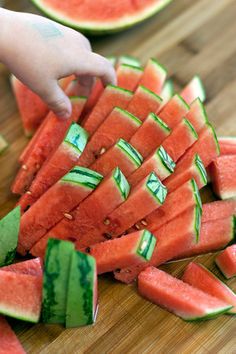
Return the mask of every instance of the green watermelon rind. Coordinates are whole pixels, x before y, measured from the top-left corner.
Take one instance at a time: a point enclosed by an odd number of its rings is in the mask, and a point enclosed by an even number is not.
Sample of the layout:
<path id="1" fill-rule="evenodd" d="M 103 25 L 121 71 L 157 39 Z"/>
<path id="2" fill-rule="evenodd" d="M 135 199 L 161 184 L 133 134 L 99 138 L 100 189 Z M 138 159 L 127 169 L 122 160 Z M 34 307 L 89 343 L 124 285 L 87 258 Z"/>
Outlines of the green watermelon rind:
<path id="1" fill-rule="evenodd" d="M 141 67 L 141 64 L 139 60 L 135 57 L 128 55 L 122 55 L 117 58 L 117 63 L 118 65 L 125 64 L 131 65 L 134 66 Z"/>
<path id="2" fill-rule="evenodd" d="M 214 140 L 216 144 L 216 146 L 217 154 L 220 155 L 220 148 L 218 140 L 215 129 L 214 128 L 212 125 L 213 124 L 207 123 L 206 125 L 212 132 Z"/>
<path id="3" fill-rule="evenodd" d="M 129 70 L 134 71 L 143 72 L 144 70 L 142 67 L 138 66 L 125 63 L 121 64 L 120 63 L 119 70 L 120 68 L 131 69 Z"/>
<path id="4" fill-rule="evenodd" d="M 120 20 L 120 24 L 118 21 L 114 21 L 109 24 L 104 24 L 104 21 L 99 23 L 87 22 L 87 24 L 80 24 L 76 21 L 74 21 L 64 18 L 63 15 L 55 14 L 55 11 L 47 9 L 41 4 L 41 0 L 31 0 L 36 7 L 40 10 L 47 16 L 65 25 L 85 33 L 95 35 L 99 35 L 118 32 L 133 26 L 145 20 L 159 12 L 173 0 L 164 0 L 160 3 L 156 5 L 151 7 L 147 13 L 144 13 L 138 16 L 132 16 L 125 21 Z"/>
<path id="5" fill-rule="evenodd" d="M 132 114 L 126 110 L 119 107 L 115 107 L 114 110 L 114 111 L 118 111 L 119 112 L 128 119 L 129 119 L 133 120 L 136 124 L 137 126 L 141 126 L 142 122 L 142 121 Z"/>
<path id="6" fill-rule="evenodd" d="M 87 143 L 88 138 L 88 134 L 81 126 L 74 122 L 72 122 L 71 126 L 70 126 L 64 139 L 65 144 L 72 148 L 73 149 L 77 150 L 80 154 L 82 153 Z"/>
<path id="7" fill-rule="evenodd" d="M 27 317 L 27 315 L 23 313 L 24 311 L 22 308 L 22 312 L 17 312 L 17 310 L 15 309 L 7 309 L 7 308 L 5 305 L 4 307 L 0 307 L 0 313 L 6 316 L 8 316 L 19 320 L 26 321 L 32 323 L 38 323 L 39 321 L 39 317 L 34 315 L 31 312 Z"/>
<path id="8" fill-rule="evenodd" d="M 126 94 L 130 96 L 133 96 L 133 92 L 129 90 L 115 85 L 109 84 L 106 86 L 106 90 L 113 90 L 120 91 L 124 94 Z"/>
<path id="9" fill-rule="evenodd" d="M 183 120 L 185 125 L 186 124 L 189 128 L 192 133 L 193 136 L 197 139 L 198 139 L 198 135 L 195 129 L 188 119 L 184 118 Z"/>
<path id="10" fill-rule="evenodd" d="M 122 172 L 119 167 L 116 167 L 113 173 L 113 177 L 119 189 L 124 200 L 126 200 L 127 199 L 130 192 L 130 186 L 126 178 Z"/>
<path id="11" fill-rule="evenodd" d="M 195 80 L 195 83 L 196 81 L 199 89 L 200 95 L 199 97 L 202 102 L 204 102 L 206 99 L 206 94 L 204 86 L 201 79 L 199 75 L 195 75 L 192 80 Z"/>
<path id="12" fill-rule="evenodd" d="M 205 315 L 197 317 L 187 317 L 181 316 L 182 319 L 188 322 L 197 321 L 207 320 L 212 319 L 218 316 L 228 312 L 234 306 L 228 306 L 221 308 L 217 310 L 212 309 L 212 312 L 210 312 Z"/>
<path id="13" fill-rule="evenodd" d="M 144 86 L 143 85 L 139 85 L 138 89 L 136 90 L 141 90 L 143 91 L 154 98 L 155 98 L 155 100 L 161 104 L 162 100 L 162 99 L 159 95 L 155 94 L 155 93 Z"/>
<path id="14" fill-rule="evenodd" d="M 137 249 L 136 253 L 147 261 L 148 261 L 151 259 L 156 243 L 156 239 L 154 235 L 149 231 L 147 230 L 143 230 L 142 237 Z"/>
<path id="15" fill-rule="evenodd" d="M 151 172 L 148 176 L 146 183 L 146 186 L 148 190 L 155 199 L 161 205 L 163 204 L 166 198 L 167 194 L 167 188 L 162 184 L 160 180 L 154 172 Z"/>
<path id="16" fill-rule="evenodd" d="M 191 103 L 190 108 L 191 110 L 191 106 L 196 102 L 198 102 L 198 104 L 202 113 L 202 117 L 204 117 L 204 123 L 209 123 L 209 121 L 207 113 L 204 105 L 201 99 L 199 97 L 197 98 Z"/>
<path id="17" fill-rule="evenodd" d="M 169 126 L 160 118 L 154 113 L 151 112 L 149 115 L 154 121 L 158 123 L 158 125 L 162 127 L 162 131 L 163 130 L 169 133 L 171 132 L 171 128 L 169 128 Z"/>
<path id="18" fill-rule="evenodd" d="M 176 93 L 173 97 L 173 98 L 178 100 L 181 105 L 188 110 L 190 109 L 190 107 L 181 95 L 177 94 Z"/>
<path id="19" fill-rule="evenodd" d="M 155 65 L 159 72 L 161 72 L 165 75 L 167 75 L 167 69 L 154 58 L 151 58 L 150 61 Z"/>
<path id="20" fill-rule="evenodd" d="M 134 163 L 137 167 L 140 167 L 143 161 L 143 157 L 142 156 L 133 146 L 123 139 L 121 139 L 116 143 L 117 147 L 121 149 Z"/>
<path id="21" fill-rule="evenodd" d="M 77 184 L 86 188 L 92 189 L 94 190 L 102 180 L 103 179 L 102 175 L 94 171 L 84 167 L 80 166 L 76 166 L 70 170 L 71 171 L 61 178 L 60 182 L 63 183 Z"/>
<path id="22" fill-rule="evenodd" d="M 173 97 L 174 93 L 174 85 L 172 80 L 170 79 L 169 79 L 164 83 L 160 96 L 163 98 L 162 96 L 168 96 L 170 100 L 171 97 Z"/>
<path id="23" fill-rule="evenodd" d="M 194 195 L 196 202 L 199 207 L 201 211 L 202 214 L 202 203 L 200 194 L 199 189 L 197 185 L 197 184 L 194 179 L 190 179 L 192 180 L 190 181 L 193 189 Z"/>
<path id="24" fill-rule="evenodd" d="M 7 151 L 6 150 L 9 146 L 9 145 L 5 138 L 0 134 L 0 156 L 3 152 Z"/>
<path id="25" fill-rule="evenodd" d="M 197 153 L 195 156 L 195 165 L 197 168 L 201 177 L 202 182 L 203 180 L 203 185 L 206 185 L 208 181 L 207 177 L 207 173 L 203 163 L 199 155 Z"/>
<path id="26" fill-rule="evenodd" d="M 175 162 L 174 162 L 170 156 L 163 147 L 164 146 L 160 146 L 156 151 L 156 154 L 160 160 L 160 162 L 168 172 L 172 174 L 173 173 L 176 166 Z"/>
<path id="27" fill-rule="evenodd" d="M 193 222 L 194 222 L 194 227 L 196 235 L 196 237 L 195 242 L 198 243 L 200 235 L 201 224 L 202 210 L 197 201 L 197 204 L 195 206 L 195 214 Z"/>

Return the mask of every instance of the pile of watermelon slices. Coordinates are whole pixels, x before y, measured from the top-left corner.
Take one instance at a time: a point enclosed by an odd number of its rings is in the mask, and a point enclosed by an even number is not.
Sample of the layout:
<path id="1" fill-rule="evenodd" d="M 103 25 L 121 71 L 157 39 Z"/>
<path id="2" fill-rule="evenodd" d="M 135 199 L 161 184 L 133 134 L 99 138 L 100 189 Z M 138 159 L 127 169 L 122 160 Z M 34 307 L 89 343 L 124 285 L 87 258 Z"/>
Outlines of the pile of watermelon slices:
<path id="1" fill-rule="evenodd" d="M 144 67 L 134 58 L 125 56 L 112 59 L 117 71 L 117 86 L 108 85 L 105 89 L 98 78 L 89 98 L 75 96 L 79 83 L 72 77 L 63 80 L 63 86 L 70 97 L 72 105 L 72 116 L 67 121 L 59 119 L 50 111 L 43 118 L 41 102 L 33 100 L 26 104 L 25 98 L 31 94 L 28 88 L 23 88 L 16 78 L 12 79 L 15 95 L 21 111 L 24 127 L 32 132 L 38 129 L 19 158 L 21 166 L 12 187 L 12 192 L 21 195 L 17 206 L 2 222 L 6 227 L 2 237 L 3 247 L 0 256 L 2 266 L 11 263 L 14 259 L 16 244 L 18 253 L 23 256 L 29 254 L 44 259 L 44 270 L 39 288 L 34 285 L 35 292 L 41 287 L 43 321 L 47 323 L 61 323 L 68 327 L 84 325 L 95 321 L 97 308 L 97 274 L 112 272 L 117 280 L 128 284 L 137 279 L 140 294 L 155 303 L 168 309 L 186 320 L 207 319 L 226 312 L 235 313 L 236 295 L 214 275 L 200 265 L 188 267 L 186 271 L 188 275 L 179 280 L 155 268 L 169 261 L 218 251 L 235 242 L 236 188 L 234 179 L 236 143 L 236 138 L 220 138 L 221 155 L 215 131 L 208 119 L 203 103 L 205 95 L 200 78 L 196 75 L 180 94 L 174 94 L 172 82 L 167 79 L 167 71 L 154 59 L 150 59 Z M 220 200 L 202 205 L 200 191 L 210 180 Z M 195 267 L 200 269 L 201 277 L 207 285 L 199 284 Z M 14 312 L 9 313 L 0 307 L 0 313 L 28 319 Z M 13 230 L 8 227 L 7 217 L 12 221 L 13 214 L 16 225 Z M 227 263 L 227 270 L 231 275 L 236 265 Z"/>

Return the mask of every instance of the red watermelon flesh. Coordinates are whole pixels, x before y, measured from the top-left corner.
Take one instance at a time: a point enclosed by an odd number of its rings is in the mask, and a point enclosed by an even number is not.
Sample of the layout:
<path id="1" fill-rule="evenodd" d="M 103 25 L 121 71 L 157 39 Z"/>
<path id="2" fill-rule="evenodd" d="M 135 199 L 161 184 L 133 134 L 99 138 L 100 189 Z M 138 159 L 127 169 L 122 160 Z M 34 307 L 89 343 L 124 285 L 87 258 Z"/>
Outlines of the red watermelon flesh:
<path id="1" fill-rule="evenodd" d="M 204 88 L 201 80 L 199 76 L 195 75 L 192 79 L 185 87 L 182 91 L 181 94 L 181 95 L 188 104 L 191 104 L 194 100 L 198 98 L 203 102 L 205 101 L 206 97 Z"/>
<path id="2" fill-rule="evenodd" d="M 7 321 L 3 316 L 0 316 L 0 354 L 26 354 L 26 352 L 13 331 Z"/>
<path id="3" fill-rule="evenodd" d="M 142 85 L 153 92 L 159 96 L 161 92 L 167 75 L 167 72 L 165 68 L 161 65 L 153 58 L 152 58 L 150 59 L 149 59 L 144 69 L 144 71 L 142 77 L 140 81 L 140 85 Z"/>
<path id="4" fill-rule="evenodd" d="M 228 302 L 223 301 L 204 292 L 162 271 L 153 267 L 150 267 L 141 272 L 138 278 L 138 289 L 140 294 L 147 299 L 187 321 L 207 320 L 226 312 L 232 307 Z"/>
<path id="5" fill-rule="evenodd" d="M 218 138 L 220 149 L 221 155 L 236 155 L 236 137 L 220 137 Z"/>
<path id="6" fill-rule="evenodd" d="M 6 266 L 0 268 L 0 270 L 23 274 L 42 277 L 43 273 L 42 265 L 42 261 L 40 258 L 36 258 L 34 259 L 28 260 L 21 262 L 16 263 Z"/>
<path id="7" fill-rule="evenodd" d="M 156 242 L 156 238 L 147 230 L 143 230 L 141 231 L 137 231 L 131 234 L 116 239 L 110 240 L 93 245 L 88 249 L 89 254 L 93 256 L 96 260 L 98 272 L 100 274 L 113 271 L 118 268 L 122 268 L 147 262 L 151 258 Z"/>
<path id="8" fill-rule="evenodd" d="M 143 69 L 139 67 L 126 64 L 122 64 L 120 65 L 119 65 L 116 71 L 117 77 L 117 85 L 122 88 L 132 91 L 135 91 L 138 85 L 143 74 Z"/>
<path id="9" fill-rule="evenodd" d="M 82 118 L 86 116 L 86 115 L 90 113 L 96 104 L 98 102 L 99 98 L 104 90 L 104 87 L 101 79 L 97 78 L 91 91 L 85 106 Z"/>
<path id="10" fill-rule="evenodd" d="M 232 245 L 228 247 L 216 257 L 215 262 L 216 264 L 227 279 L 231 278 L 236 276 L 236 245 Z"/>
<path id="11" fill-rule="evenodd" d="M 186 115 L 186 117 L 193 126 L 198 134 L 207 122 L 208 124 L 208 118 L 203 104 L 199 98 L 198 98 L 191 103 L 189 112 Z"/>
<path id="12" fill-rule="evenodd" d="M 236 314 L 236 294 L 224 283 L 215 275 L 202 265 L 193 262 L 189 263 L 184 272 L 182 279 L 184 282 L 209 294 L 216 297 L 221 300 L 227 302 L 234 307 L 227 312 L 231 314 Z"/>
<path id="13" fill-rule="evenodd" d="M 189 107 L 183 99 L 177 94 L 171 98 L 171 100 L 157 113 L 159 117 L 160 118 L 167 124 L 169 128 L 173 129 L 177 124 L 181 122 L 183 117 L 187 115 L 185 114 L 189 111 Z"/>
<path id="14" fill-rule="evenodd" d="M 167 138 L 171 131 L 169 127 L 157 116 L 153 113 L 150 113 L 144 121 L 140 127 L 134 134 L 130 140 L 130 144 L 136 148 L 141 154 L 145 158 L 152 152 L 153 152 L 156 147 L 160 146 L 163 141 Z"/>
<path id="15" fill-rule="evenodd" d="M 23 255 L 43 236 L 58 222 L 91 193 L 102 180 L 102 176 L 93 171 L 80 167 L 75 167 L 66 175 L 49 189 L 33 204 L 29 210 L 25 212 L 21 218 L 20 229 L 17 251 Z"/>
<path id="16" fill-rule="evenodd" d="M 227 218 L 231 216 L 236 215 L 236 200 L 226 200 L 222 201 L 216 201 L 208 203 L 203 204 L 203 211 L 202 222 L 206 222 L 221 219 Z"/>
<path id="17" fill-rule="evenodd" d="M 12 186 L 12 192 L 16 194 L 24 194 L 29 188 L 35 176 L 45 161 L 48 157 L 59 145 L 62 141 L 69 127 L 73 121 L 77 121 L 83 109 L 86 99 L 82 97 L 75 98 L 71 98 L 72 104 L 72 114 L 70 118 L 66 120 L 60 119 L 51 111 L 46 118 L 46 123 L 45 121 L 44 127 L 37 139 L 34 146 L 26 160 L 19 171 Z"/>
<path id="18" fill-rule="evenodd" d="M 31 255 L 43 257 L 46 249 L 48 238 L 57 238 L 75 242 L 77 240 L 77 245 L 79 248 L 86 247 L 92 244 L 94 244 L 100 241 L 100 236 L 97 225 L 102 223 L 105 218 L 122 203 L 127 199 L 129 192 L 129 186 L 123 174 L 119 168 L 117 168 L 109 174 L 94 192 L 89 196 L 75 209 L 70 213 L 72 218 L 64 218 L 56 225 L 43 237 L 38 241 L 30 251 Z"/>

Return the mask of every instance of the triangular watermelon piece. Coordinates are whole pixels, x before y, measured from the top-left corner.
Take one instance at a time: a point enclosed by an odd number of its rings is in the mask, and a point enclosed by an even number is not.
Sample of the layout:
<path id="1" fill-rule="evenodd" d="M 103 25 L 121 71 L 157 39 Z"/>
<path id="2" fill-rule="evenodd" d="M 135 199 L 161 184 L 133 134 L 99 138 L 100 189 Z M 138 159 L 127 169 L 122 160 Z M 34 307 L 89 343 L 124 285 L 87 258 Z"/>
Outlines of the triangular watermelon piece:
<path id="1" fill-rule="evenodd" d="M 205 90 L 202 82 L 199 76 L 197 75 L 195 75 L 190 82 L 186 85 L 184 89 L 182 90 L 181 95 L 185 101 L 189 104 L 191 104 L 194 100 L 198 98 L 203 102 L 205 101 L 206 97 Z"/>
<path id="2" fill-rule="evenodd" d="M 158 63 L 156 59 L 152 58 L 150 59 L 149 59 L 144 69 L 144 72 L 142 77 L 140 81 L 140 85 L 142 85 L 148 89 L 154 92 L 155 94 L 160 95 L 167 75 L 167 71 L 166 70 L 162 65 Z"/>
<path id="3" fill-rule="evenodd" d="M 157 111 L 158 116 L 167 124 L 169 128 L 173 129 L 177 124 L 181 122 L 183 117 L 187 115 L 185 114 L 189 111 L 189 107 L 187 104 L 182 98 L 182 97 L 177 94 L 176 94 L 169 100 L 165 106 L 161 108 L 160 112 Z"/>
<path id="4" fill-rule="evenodd" d="M 162 99 L 161 109 L 173 96 L 174 94 L 174 88 L 173 81 L 170 79 L 168 79 L 164 84 L 162 90 L 160 94 L 160 96 Z"/>
<path id="5" fill-rule="evenodd" d="M 215 258 L 215 262 L 218 267 L 226 278 L 229 279 L 236 276 L 236 245 L 232 245 L 230 246 L 229 246 Z"/>
<path id="6" fill-rule="evenodd" d="M 199 98 L 198 98 L 191 103 L 189 112 L 186 115 L 186 117 L 194 127 L 197 133 L 199 133 L 206 123 L 210 123 L 209 122 L 204 105 L 203 104 Z"/>
<path id="7" fill-rule="evenodd" d="M 0 316 L 0 346 L 0 354 L 26 354 L 26 352 L 19 341 L 17 337 L 11 328 L 6 319 L 2 316 Z"/>
<path id="8" fill-rule="evenodd" d="M 116 71 L 117 79 L 117 85 L 120 87 L 134 92 L 138 85 L 143 74 L 143 69 L 139 67 L 126 64 L 122 64 L 120 65 L 119 65 Z"/>

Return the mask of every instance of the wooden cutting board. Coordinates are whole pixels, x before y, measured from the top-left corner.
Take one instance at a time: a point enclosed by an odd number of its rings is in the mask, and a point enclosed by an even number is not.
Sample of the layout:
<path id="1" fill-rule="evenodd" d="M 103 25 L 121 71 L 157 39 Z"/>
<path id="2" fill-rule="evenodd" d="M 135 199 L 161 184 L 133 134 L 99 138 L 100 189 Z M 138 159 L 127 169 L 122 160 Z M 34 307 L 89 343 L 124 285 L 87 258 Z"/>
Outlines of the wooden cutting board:
<path id="1" fill-rule="evenodd" d="M 136 56 L 144 63 L 151 56 L 156 57 L 167 67 L 177 89 L 187 83 L 196 72 L 201 76 L 207 91 L 207 100 L 206 105 L 209 116 L 219 135 L 236 135 L 236 116 L 235 112 L 236 102 L 236 0 L 176 0 L 163 11 L 148 21 L 132 29 L 116 35 L 93 39 L 92 44 L 95 51 L 105 55 L 119 55 L 125 53 Z M 139 353 L 224 353 L 231 354 L 236 353 L 236 318 L 225 316 L 210 321 L 195 323 L 187 323 L 139 297 L 135 286 L 126 286 L 113 280 L 111 276 L 103 276 L 99 282 L 99 312 L 96 325 L 79 329 L 66 330 L 60 326 L 45 325 L 41 324 L 33 326 L 19 321 L 10 321 L 28 353 L 72 354 L 77 353 L 99 354 L 110 353 L 114 354 Z M 0 159 L 0 217 L 12 208 L 17 199 L 10 194 L 10 186 L 18 168 L 17 159 L 27 141 L 23 134 L 18 112 L 10 87 L 7 69 L 0 65 L 0 130 L 10 143 L 10 148 Z M 28 0 L 10 0 L 5 2 L 5 6 L 13 10 L 36 12 Z M 176 275 L 180 275 L 187 262 L 179 262 L 166 265 L 162 268 Z M 209 255 L 197 259 L 218 274 L 213 262 L 213 256 Z M 212 197 L 209 189 L 205 189 L 203 196 L 204 202 Z M 227 282 L 236 291 L 236 280 Z"/>

